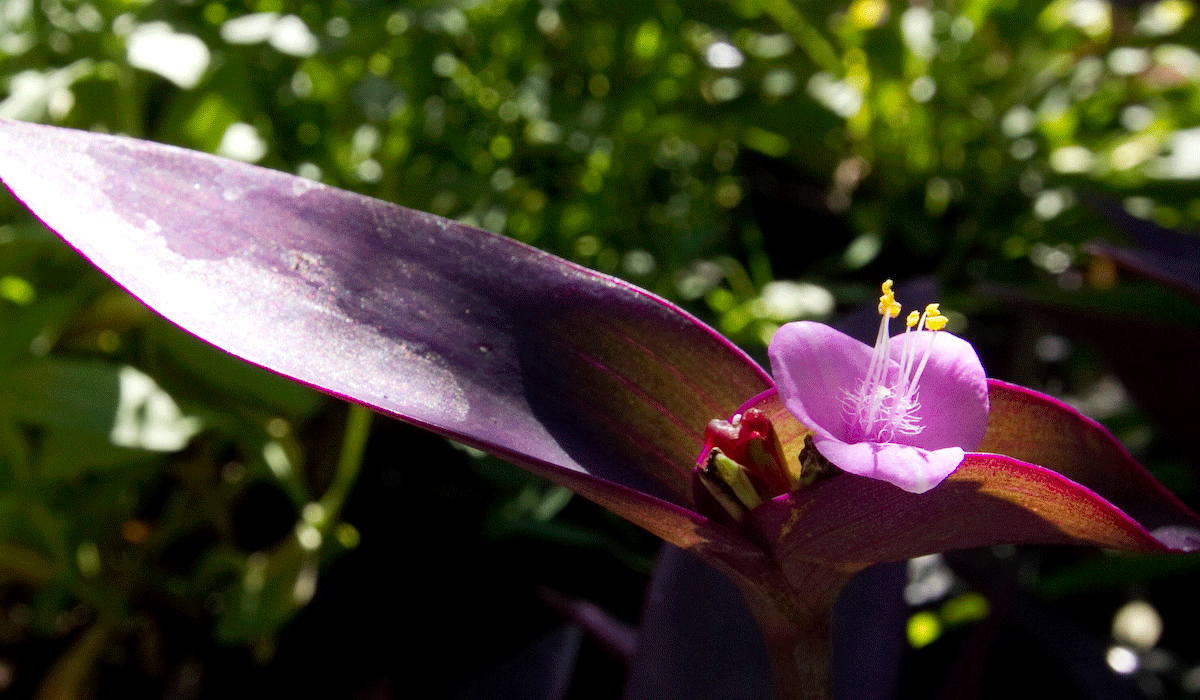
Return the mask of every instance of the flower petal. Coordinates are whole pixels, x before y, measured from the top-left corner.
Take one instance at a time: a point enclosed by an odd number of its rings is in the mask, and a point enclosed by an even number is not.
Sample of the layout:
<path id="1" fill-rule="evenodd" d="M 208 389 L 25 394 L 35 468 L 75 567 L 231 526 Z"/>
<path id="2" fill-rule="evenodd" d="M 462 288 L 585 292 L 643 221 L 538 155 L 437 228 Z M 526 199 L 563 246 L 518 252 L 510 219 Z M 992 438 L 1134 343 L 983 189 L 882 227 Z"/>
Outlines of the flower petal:
<path id="1" fill-rule="evenodd" d="M 906 342 L 913 343 L 915 357 L 919 360 L 933 343 L 926 367 L 919 381 L 917 397 L 921 407 L 914 412 L 924 430 L 915 435 L 897 435 L 896 442 L 932 450 L 955 446 L 969 452 L 978 448 L 986 433 L 989 408 L 987 376 L 974 348 L 968 341 L 946 332 L 921 331 L 909 334 L 913 337 L 905 340 L 899 335 L 893 338 L 889 348 L 893 359 L 899 361 Z"/>
<path id="2" fill-rule="evenodd" d="M 773 374 L 779 393 L 788 409 L 798 420 L 822 437 L 845 442 L 849 440 L 844 399 L 847 391 L 855 389 L 866 373 L 871 357 L 871 347 L 822 323 L 802 321 L 783 325 L 771 340 L 768 351 Z"/>
<path id="3" fill-rule="evenodd" d="M 933 450 L 891 443 L 858 443 L 848 444 L 835 440 L 818 438 L 813 441 L 821 455 L 845 471 L 857 475 L 886 481 L 910 493 L 924 493 L 941 482 L 962 463 L 965 453 L 960 447 L 949 447 Z"/>

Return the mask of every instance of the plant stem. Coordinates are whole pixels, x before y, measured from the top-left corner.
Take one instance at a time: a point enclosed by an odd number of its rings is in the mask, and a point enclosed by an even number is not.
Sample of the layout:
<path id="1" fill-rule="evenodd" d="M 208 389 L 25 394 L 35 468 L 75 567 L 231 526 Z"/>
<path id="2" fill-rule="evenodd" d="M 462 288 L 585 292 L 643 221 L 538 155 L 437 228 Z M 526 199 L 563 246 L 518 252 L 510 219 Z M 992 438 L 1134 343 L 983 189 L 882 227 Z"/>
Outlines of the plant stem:
<path id="1" fill-rule="evenodd" d="M 792 627 L 788 629 L 767 631 L 765 637 L 772 668 L 777 700 L 828 700 L 833 697 L 831 678 L 831 641 L 828 615 L 819 620 L 809 620 L 809 624 L 802 628 Z"/>
<path id="2" fill-rule="evenodd" d="M 833 696 L 831 658 L 832 646 L 830 620 L 834 603 L 842 588 L 854 572 L 814 563 L 790 564 L 785 570 L 752 579 L 734 577 L 734 581 L 742 591 L 761 628 L 771 665 L 776 698 L 780 700 L 830 700 Z"/>

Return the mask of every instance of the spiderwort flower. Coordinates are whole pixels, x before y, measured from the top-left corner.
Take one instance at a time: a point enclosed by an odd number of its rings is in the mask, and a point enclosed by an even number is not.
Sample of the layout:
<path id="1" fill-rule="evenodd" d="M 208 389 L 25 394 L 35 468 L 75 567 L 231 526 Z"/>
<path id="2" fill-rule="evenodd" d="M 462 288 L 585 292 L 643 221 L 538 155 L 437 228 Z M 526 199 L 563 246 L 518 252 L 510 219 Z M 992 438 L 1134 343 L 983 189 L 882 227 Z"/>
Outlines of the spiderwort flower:
<path id="1" fill-rule="evenodd" d="M 942 330 L 947 320 L 934 303 L 922 313 L 910 312 L 903 333 L 889 338 L 889 321 L 901 312 L 889 280 L 884 283 L 878 307 L 881 319 L 874 349 L 821 323 L 801 322 L 784 325 L 773 338 L 768 351 L 777 386 L 786 407 L 803 424 L 812 430 L 814 446 L 825 459 L 846 472 L 887 481 L 907 491 L 920 494 L 936 486 L 961 464 L 966 453 L 976 450 L 985 436 L 989 406 L 987 380 L 979 358 L 969 343 Z"/>

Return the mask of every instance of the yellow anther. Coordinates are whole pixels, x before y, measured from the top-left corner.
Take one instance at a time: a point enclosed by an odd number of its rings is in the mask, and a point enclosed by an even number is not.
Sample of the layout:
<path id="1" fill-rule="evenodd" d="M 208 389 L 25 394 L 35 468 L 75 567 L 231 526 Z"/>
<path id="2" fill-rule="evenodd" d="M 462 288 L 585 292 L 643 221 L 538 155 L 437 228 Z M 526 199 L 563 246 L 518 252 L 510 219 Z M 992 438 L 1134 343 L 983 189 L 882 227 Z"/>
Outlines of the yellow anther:
<path id="1" fill-rule="evenodd" d="M 922 312 L 912 311 L 905 318 L 905 333 L 892 337 L 889 330 L 890 318 L 898 317 L 901 307 L 896 301 L 892 289 L 892 279 L 882 283 L 879 311 L 882 316 L 875 343 L 865 374 L 856 387 L 845 391 L 843 398 L 847 410 L 848 427 L 853 438 L 874 442 L 893 442 L 893 438 L 920 434 L 923 430 L 918 389 L 921 378 L 927 367 L 936 338 L 932 335 L 919 340 L 908 332 L 915 328 L 928 330 L 935 333 L 947 326 L 948 318 L 942 314 L 937 303 L 927 305 Z M 900 352 L 894 352 L 891 343 L 900 343 Z"/>
<path id="2" fill-rule="evenodd" d="M 940 313 L 938 302 L 928 305 L 925 310 L 925 322 L 924 326 L 927 330 L 938 331 L 945 327 L 949 319 Z"/>
<path id="3" fill-rule="evenodd" d="M 893 281 L 889 278 L 881 286 L 882 294 L 879 301 L 878 312 L 890 318 L 894 318 L 898 316 L 901 310 L 901 306 L 895 300 L 894 294 L 892 290 Z"/>

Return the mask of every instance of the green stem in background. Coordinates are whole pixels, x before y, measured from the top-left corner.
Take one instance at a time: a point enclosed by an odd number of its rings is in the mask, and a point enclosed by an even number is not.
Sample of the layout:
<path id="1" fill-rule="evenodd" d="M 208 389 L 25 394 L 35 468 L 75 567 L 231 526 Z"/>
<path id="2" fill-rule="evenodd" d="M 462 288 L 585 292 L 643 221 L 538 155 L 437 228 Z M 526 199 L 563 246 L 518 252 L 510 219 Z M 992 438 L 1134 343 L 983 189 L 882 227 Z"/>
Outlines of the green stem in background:
<path id="1" fill-rule="evenodd" d="M 143 123 L 144 107 L 142 99 L 142 91 L 138 89 L 136 70 L 121 59 L 114 59 L 116 70 L 115 84 L 118 107 L 116 112 L 121 120 L 120 124 L 116 125 L 120 132 L 135 137 L 140 137 L 144 135 Z"/>
<path id="2" fill-rule="evenodd" d="M 328 525 L 336 521 L 338 515 L 358 477 L 370 432 L 372 412 L 357 404 L 350 404 L 341 448 L 334 477 L 329 487 L 319 500 L 324 514 L 322 530 L 328 529 Z"/>
<path id="3" fill-rule="evenodd" d="M 227 613 L 218 620 L 217 637 L 227 643 L 252 643 L 260 659 L 267 660 L 274 652 L 274 639 L 280 626 L 298 609 L 308 603 L 316 591 L 319 565 L 331 554 L 328 544 L 331 533 L 344 548 L 352 548 L 358 535 L 350 525 L 339 522 L 339 514 L 355 483 L 360 470 L 372 420 L 371 413 L 360 406 L 351 405 L 348 410 L 341 448 L 331 483 L 319 500 L 304 504 L 293 536 L 280 546 L 247 556 L 241 568 L 241 585 L 234 588 Z"/>
<path id="4" fill-rule="evenodd" d="M 54 578 L 55 572 L 53 564 L 45 559 L 38 553 L 30 549 L 6 542 L 0 542 L 0 579 L 14 579 L 33 585 L 41 585 Z"/>
<path id="5" fill-rule="evenodd" d="M 797 44 L 817 67 L 836 76 L 840 76 L 844 72 L 840 57 L 835 49 L 789 0 L 759 0 L 759 7 L 796 40 Z"/>
<path id="6" fill-rule="evenodd" d="M 42 681 L 37 692 L 36 700 L 76 700 L 87 695 L 86 682 L 91 674 L 108 638 L 114 627 L 112 620 L 101 617 L 79 635 L 56 661 Z"/>

